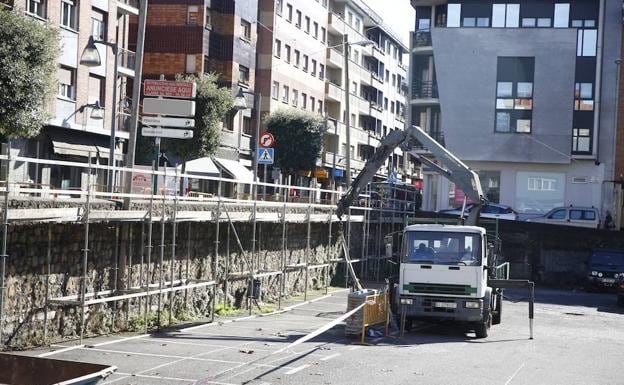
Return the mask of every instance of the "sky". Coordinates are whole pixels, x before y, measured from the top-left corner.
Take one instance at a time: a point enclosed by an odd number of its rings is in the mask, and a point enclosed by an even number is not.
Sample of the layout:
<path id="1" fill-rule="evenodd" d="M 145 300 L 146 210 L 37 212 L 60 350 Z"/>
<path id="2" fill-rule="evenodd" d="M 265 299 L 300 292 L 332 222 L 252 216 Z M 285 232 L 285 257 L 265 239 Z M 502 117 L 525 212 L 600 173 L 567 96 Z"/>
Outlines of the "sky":
<path id="1" fill-rule="evenodd" d="M 410 0 L 366 0 L 369 6 L 375 10 L 384 20 L 384 22 L 388 25 L 402 38 L 405 45 L 409 45 L 409 32 L 414 29 L 415 10 L 410 4 Z"/>

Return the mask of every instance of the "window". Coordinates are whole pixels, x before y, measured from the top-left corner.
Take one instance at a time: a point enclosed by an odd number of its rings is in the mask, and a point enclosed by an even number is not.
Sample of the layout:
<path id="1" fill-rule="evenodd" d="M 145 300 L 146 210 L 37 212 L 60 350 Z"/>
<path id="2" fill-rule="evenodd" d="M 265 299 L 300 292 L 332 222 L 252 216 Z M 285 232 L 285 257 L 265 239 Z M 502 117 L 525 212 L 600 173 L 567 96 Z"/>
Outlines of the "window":
<path id="1" fill-rule="evenodd" d="M 199 23 L 199 7 L 195 5 L 192 5 L 187 7 L 187 25 L 198 25 Z"/>
<path id="2" fill-rule="evenodd" d="M 496 96 L 495 132 L 503 132 L 530 133 L 532 125 L 533 95 L 534 58 L 499 57 L 498 60 Z"/>
<path id="3" fill-rule="evenodd" d="M 355 30 L 359 32 L 361 32 L 361 22 L 359 18 L 356 18 L 355 21 Z"/>
<path id="4" fill-rule="evenodd" d="M 280 56 L 281 58 L 281 41 L 278 39 L 275 40 L 274 49 L 274 55 L 279 58 Z"/>
<path id="5" fill-rule="evenodd" d="M 313 37 L 316 39 L 318 39 L 319 26 L 317 22 L 314 22 L 313 25 Z"/>
<path id="6" fill-rule="evenodd" d="M 276 0 L 276 14 L 281 15 L 282 15 L 283 9 L 283 0 Z"/>
<path id="7" fill-rule="evenodd" d="M 570 4 L 566 3 L 567 4 L 555 4 L 554 19 L 554 28 L 568 28 L 569 24 L 569 20 Z"/>
<path id="8" fill-rule="evenodd" d="M 321 42 L 324 43 L 326 42 L 326 29 L 323 27 L 321 27 Z"/>
<path id="9" fill-rule="evenodd" d="M 357 90 L 358 86 L 357 82 L 353 81 L 352 84 L 352 88 L 351 93 L 355 95 L 357 95 Z"/>
<path id="10" fill-rule="evenodd" d="M 106 28 L 105 15 L 102 13 L 94 10 L 92 11 L 91 22 L 92 20 L 91 34 L 95 40 L 106 41 Z"/>
<path id="11" fill-rule="evenodd" d="M 392 74 L 392 86 L 395 87 L 396 85 L 396 75 L 394 74 Z"/>
<path id="12" fill-rule="evenodd" d="M 525 28 L 536 27 L 536 24 L 537 22 L 535 18 L 523 18 L 522 21 L 522 27 Z"/>
<path id="13" fill-rule="evenodd" d="M 298 90 L 294 89 L 293 90 L 292 101 L 292 105 L 296 107 L 298 106 L 299 92 Z"/>
<path id="14" fill-rule="evenodd" d="M 61 25 L 70 29 L 75 30 L 77 29 L 76 18 L 76 2 L 69 0 L 62 0 L 61 3 Z"/>
<path id="15" fill-rule="evenodd" d="M 306 15 L 305 20 L 305 32 L 309 34 L 310 32 L 310 17 L 307 17 Z"/>
<path id="16" fill-rule="evenodd" d="M 319 78 L 323 80 L 325 77 L 325 66 L 322 64 L 320 64 L 319 67 Z"/>
<path id="17" fill-rule="evenodd" d="M 196 71 L 196 59 L 195 55 L 191 55 L 193 54 L 189 55 L 186 55 L 186 65 L 185 72 L 190 74 L 191 73 L 195 73 Z"/>
<path id="18" fill-rule="evenodd" d="M 302 109 L 306 109 L 307 107 L 307 95 L 306 93 L 302 93 Z"/>
<path id="19" fill-rule="evenodd" d="M 302 12 L 298 10 L 296 12 L 296 26 L 297 28 L 301 28 L 302 18 Z"/>
<path id="20" fill-rule="evenodd" d="M 303 57 L 303 71 L 307 72 L 308 70 L 308 56 L 304 54 Z"/>
<path id="21" fill-rule="evenodd" d="M 572 152 L 576 154 L 580 154 L 584 153 L 587 154 L 591 154 L 591 141 L 592 143 L 591 132 L 593 130 L 582 128 L 573 128 L 572 148 Z"/>
<path id="22" fill-rule="evenodd" d="M 248 22 L 248 21 L 241 19 L 241 28 L 242 36 L 245 40 L 250 41 L 251 39 L 251 23 Z"/>
<path id="23" fill-rule="evenodd" d="M 519 12 L 520 8 L 519 4 L 493 4 L 492 13 L 492 27 L 499 28 L 505 27 L 510 28 L 517 28 L 519 25 Z"/>
<path id="24" fill-rule="evenodd" d="M 273 81 L 272 88 L 272 95 L 271 95 L 273 99 L 278 99 L 279 97 L 279 82 Z"/>
<path id="25" fill-rule="evenodd" d="M 392 100 L 390 109 L 391 113 L 394 113 L 395 109 L 395 102 L 393 101 Z"/>
<path id="26" fill-rule="evenodd" d="M 300 63 L 300 52 L 299 50 L 295 50 L 294 53 L 294 63 L 295 67 L 299 67 Z"/>
<path id="27" fill-rule="evenodd" d="M 550 219 L 562 220 L 566 219 L 566 209 L 558 209 L 560 210 L 556 210 L 547 217 Z"/>
<path id="28" fill-rule="evenodd" d="M 249 83 L 249 68 L 242 65 L 239 65 L 239 82 L 245 85 L 248 85 Z"/>
<path id="29" fill-rule="evenodd" d="M 537 27 L 543 28 L 547 28 L 551 27 L 551 19 L 549 18 L 538 18 L 537 21 Z"/>
<path id="30" fill-rule="evenodd" d="M 460 26 L 461 14 L 461 4 L 450 4 L 450 2 L 447 6 L 447 27 L 458 27 Z"/>
<path id="31" fill-rule="evenodd" d="M 315 101 L 316 99 L 314 97 L 310 96 L 310 109 L 313 110 L 314 110 L 315 105 Z"/>
<path id="32" fill-rule="evenodd" d="M 285 85 L 283 87 L 283 93 L 282 100 L 284 103 L 288 103 L 289 101 L 289 86 Z"/>
<path id="33" fill-rule="evenodd" d="M 557 191 L 557 179 L 552 178 L 540 177 L 527 177 L 527 189 L 530 191 Z"/>
<path id="34" fill-rule="evenodd" d="M 311 74 L 312 76 L 316 76 L 317 65 L 317 61 L 313 59 L 312 58 L 311 64 L 312 62 Z"/>
<path id="35" fill-rule="evenodd" d="M 317 103 L 318 103 L 318 107 L 317 112 L 320 114 L 324 113 L 323 112 L 323 102 L 322 100 L 318 100 Z"/>
<path id="36" fill-rule="evenodd" d="M 288 22 L 292 22 L 293 18 L 293 6 L 291 4 L 287 4 L 287 20 Z"/>
<path id="37" fill-rule="evenodd" d="M 593 111 L 594 107 L 593 94 L 593 83 L 575 83 L 575 93 L 574 110 L 579 111 Z"/>
<path id="38" fill-rule="evenodd" d="M 385 81 L 388 82 L 390 78 L 390 74 L 389 70 L 385 70 Z"/>
<path id="39" fill-rule="evenodd" d="M 28 0 L 27 7 L 27 12 L 33 15 L 35 15 L 41 18 L 46 18 L 47 12 L 47 0 Z"/>
<path id="40" fill-rule="evenodd" d="M 205 27 L 206 29 L 210 29 L 212 28 L 211 19 L 211 9 L 208 7 L 206 7 L 205 12 Z"/>
<path id="41" fill-rule="evenodd" d="M 353 16 L 352 12 L 348 11 L 348 24 L 351 25 L 353 24 Z"/>
<path id="42" fill-rule="evenodd" d="M 384 110 L 388 111 L 386 110 L 388 110 L 388 106 L 389 102 L 388 98 L 384 98 Z"/>
<path id="43" fill-rule="evenodd" d="M 252 129 L 251 118 L 249 117 L 244 116 L 243 119 L 243 134 L 251 136 L 252 134 Z"/>
<path id="44" fill-rule="evenodd" d="M 579 29 L 577 32 L 577 56 L 581 56 L 586 57 L 596 56 L 597 34 L 597 29 Z"/>
<path id="45" fill-rule="evenodd" d="M 285 45 L 285 59 L 287 63 L 290 63 L 291 59 L 291 47 L 289 45 Z"/>
<path id="46" fill-rule="evenodd" d="M 60 67 L 58 74 L 58 85 L 59 83 L 58 95 L 64 98 L 75 100 L 75 70 L 68 67 Z"/>

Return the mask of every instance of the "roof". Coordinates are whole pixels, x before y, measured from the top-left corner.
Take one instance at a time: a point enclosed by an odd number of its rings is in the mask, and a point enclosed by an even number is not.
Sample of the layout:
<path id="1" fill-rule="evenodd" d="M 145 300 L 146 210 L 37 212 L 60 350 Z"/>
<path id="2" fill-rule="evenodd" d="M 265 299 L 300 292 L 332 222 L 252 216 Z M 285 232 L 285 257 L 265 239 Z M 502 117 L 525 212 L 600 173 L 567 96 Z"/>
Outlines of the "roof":
<path id="1" fill-rule="evenodd" d="M 485 229 L 481 227 L 475 226 L 450 225 L 436 224 L 416 224 L 405 227 L 405 231 L 424 231 L 435 232 L 433 231 L 442 232 L 458 232 L 479 233 L 485 236 L 486 232 Z"/>

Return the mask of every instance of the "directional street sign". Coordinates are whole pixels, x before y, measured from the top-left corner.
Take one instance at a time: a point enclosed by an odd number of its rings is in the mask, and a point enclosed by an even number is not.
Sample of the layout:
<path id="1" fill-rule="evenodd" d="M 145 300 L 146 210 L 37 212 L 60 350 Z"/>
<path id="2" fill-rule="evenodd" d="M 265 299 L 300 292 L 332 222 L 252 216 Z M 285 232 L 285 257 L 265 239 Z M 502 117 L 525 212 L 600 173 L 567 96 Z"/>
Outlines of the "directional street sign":
<path id="1" fill-rule="evenodd" d="M 260 136 L 259 139 L 259 143 L 261 147 L 268 148 L 272 147 L 274 143 L 275 142 L 274 137 L 271 133 L 267 132 L 263 132 Z"/>
<path id="2" fill-rule="evenodd" d="M 159 97 L 182 98 L 191 99 L 196 97 L 196 84 L 192 82 L 182 82 L 158 80 L 144 80 L 144 95 L 147 96 Z"/>
<path id="3" fill-rule="evenodd" d="M 193 138 L 193 130 L 172 129 L 162 128 L 146 127 L 142 127 L 142 136 L 155 137 L 173 138 L 180 139 L 189 139 Z"/>
<path id="4" fill-rule="evenodd" d="M 272 148 L 260 148 L 258 152 L 258 164 L 269 165 L 273 164 L 274 162 L 274 149 Z"/>
<path id="5" fill-rule="evenodd" d="M 156 126 L 164 127 L 187 128 L 191 128 L 195 127 L 195 120 L 191 118 L 176 118 L 146 116 L 142 118 L 142 123 L 149 126 L 158 127 Z"/>
<path id="6" fill-rule="evenodd" d="M 169 115 L 185 117 L 191 117 L 195 115 L 195 102 L 189 100 L 167 99 L 144 98 L 143 103 L 143 114 L 165 115 Z"/>

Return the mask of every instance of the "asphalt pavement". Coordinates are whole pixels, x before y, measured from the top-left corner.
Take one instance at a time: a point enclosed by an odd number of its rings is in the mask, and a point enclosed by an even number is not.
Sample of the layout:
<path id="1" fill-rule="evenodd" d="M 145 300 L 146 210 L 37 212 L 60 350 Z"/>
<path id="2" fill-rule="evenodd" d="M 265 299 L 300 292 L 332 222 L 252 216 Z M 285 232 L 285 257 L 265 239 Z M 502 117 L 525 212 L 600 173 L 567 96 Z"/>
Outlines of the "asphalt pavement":
<path id="1" fill-rule="evenodd" d="M 307 342 L 281 352 L 284 347 L 335 319 L 345 312 L 347 291 L 341 291 L 317 297 L 307 303 L 291 304 L 287 311 L 273 315 L 224 319 L 220 322 L 183 327 L 156 334 L 104 337 L 86 340 L 84 346 L 66 344 L 22 353 L 60 359 L 116 365 L 117 372 L 104 380 L 101 384 L 214 384 L 218 385 L 239 384 L 267 385 L 386 384 L 501 384 L 624 384 L 624 309 L 617 306 L 614 294 L 574 292 L 536 288 L 536 298 L 534 340 L 529 339 L 528 305 L 523 291 L 506 291 L 502 324 L 493 326 L 487 339 L 476 339 L 473 333 L 454 324 L 419 324 L 402 338 L 396 336 L 368 338 L 366 345 L 360 345 L 357 340 L 345 337 L 343 325 L 339 325 Z"/>

